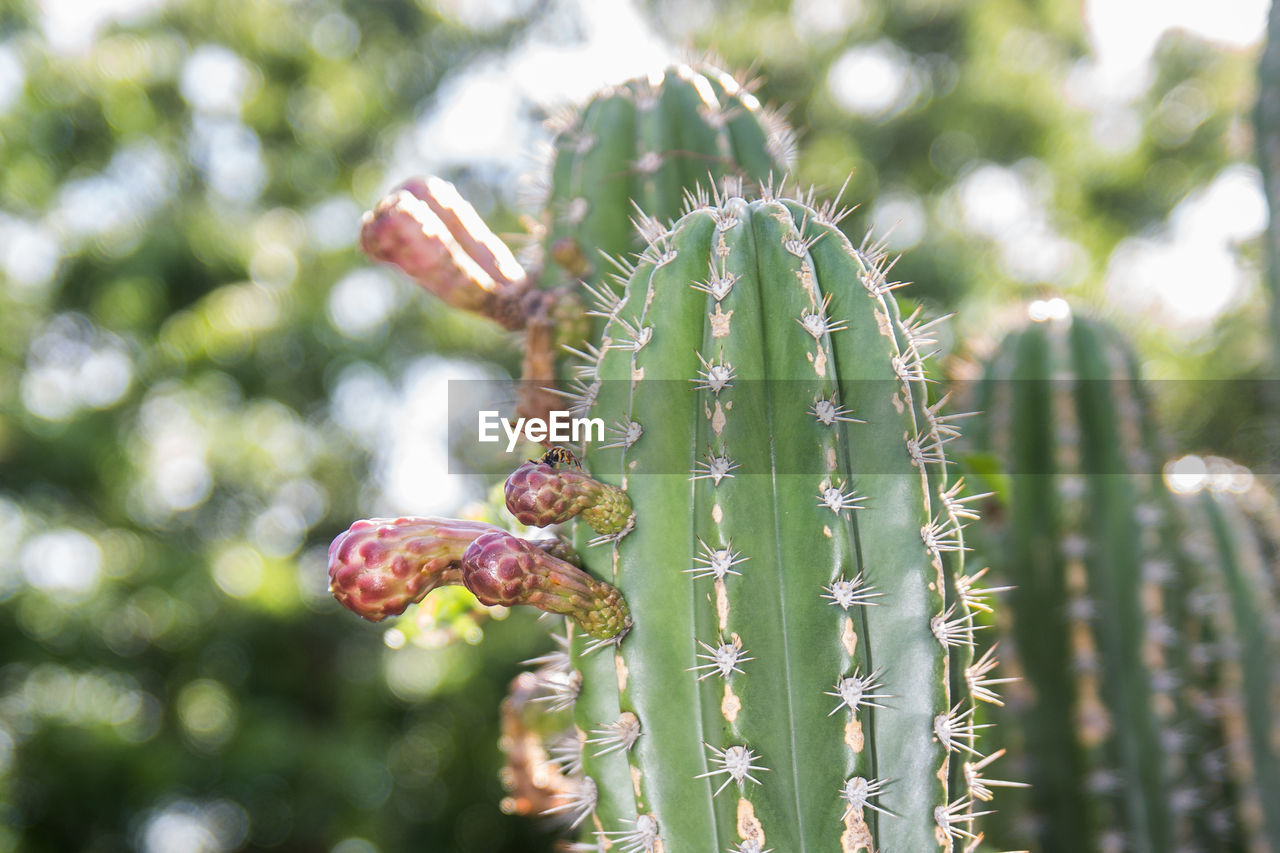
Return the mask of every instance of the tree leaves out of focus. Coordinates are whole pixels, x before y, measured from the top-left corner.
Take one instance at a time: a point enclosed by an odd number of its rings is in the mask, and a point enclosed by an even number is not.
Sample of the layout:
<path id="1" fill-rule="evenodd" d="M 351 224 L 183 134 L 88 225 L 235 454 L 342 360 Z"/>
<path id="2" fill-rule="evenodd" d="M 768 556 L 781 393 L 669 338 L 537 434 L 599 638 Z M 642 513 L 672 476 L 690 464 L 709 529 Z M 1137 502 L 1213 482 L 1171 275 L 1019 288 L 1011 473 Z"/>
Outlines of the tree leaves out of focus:
<path id="1" fill-rule="evenodd" d="M 456 489 L 441 459 L 417 460 L 435 481 L 394 469 L 420 444 L 439 454 L 444 399 L 438 366 L 496 376 L 518 364 L 511 342 L 469 318 L 439 310 L 388 271 L 371 268 L 353 249 L 360 214 L 429 140 L 423 122 L 454 72 L 502 53 L 533 29 L 573 29 L 572 4 L 317 0 L 140 0 L 95 31 L 75 3 L 5 4 L 0 19 L 0 551 L 0 850 L 221 849 L 503 851 L 549 849 L 545 827 L 498 813 L 497 705 L 519 659 L 537 651 L 543 629 L 517 614 L 449 644 L 429 625 L 368 626 L 333 605 L 324 589 L 325 545 L 354 518 L 381 512 L 425 512 L 403 496 Z M 897 226 L 888 238 L 917 297 L 960 312 L 955 331 L 972 342 L 1013 302 L 1052 291 L 1105 307 L 1108 261 L 1123 241 L 1159 233 L 1177 204 L 1250 155 L 1253 58 L 1172 34 L 1159 47 L 1154 80 L 1129 103 L 1092 104 L 1079 64 L 1087 49 L 1076 0 L 808 1 L 654 5 L 653 24 L 765 76 L 762 99 L 788 105 L 802 138 L 799 178 L 834 190 L 853 172 L 847 199 L 866 202 L 848 228 Z M 1129 315 L 1163 376 L 1217 379 L 1257 375 L 1267 349 L 1249 301 L 1193 344 Z M 1249 400 L 1204 402 L 1189 383 L 1167 397 L 1194 442 L 1254 416 Z M 450 174 L 500 230 L 517 231 L 510 173 L 461 168 Z M 1238 443 L 1218 450 L 1265 461 L 1249 430 L 1232 427 Z"/>
<path id="2" fill-rule="evenodd" d="M 485 349 L 515 360 L 515 351 L 478 323 L 431 309 L 408 284 L 368 265 L 354 250 L 361 209 L 382 190 L 394 145 L 451 70 L 509 43 L 524 20 L 476 33 L 415 2 L 207 2 L 166 4 L 134 21 L 106 26 L 90 44 L 56 52 L 34 6 L 0 16 L 0 260 L 0 536 L 0 849 L 188 851 L 268 847 L 296 850 L 536 850 L 550 844 L 543 829 L 498 812 L 497 704 L 541 630 L 523 618 L 495 624 L 485 644 L 386 649 L 383 632 L 334 607 L 325 590 L 325 546 L 350 521 L 375 509 L 367 474 L 384 431 L 377 403 L 421 354 Z"/>

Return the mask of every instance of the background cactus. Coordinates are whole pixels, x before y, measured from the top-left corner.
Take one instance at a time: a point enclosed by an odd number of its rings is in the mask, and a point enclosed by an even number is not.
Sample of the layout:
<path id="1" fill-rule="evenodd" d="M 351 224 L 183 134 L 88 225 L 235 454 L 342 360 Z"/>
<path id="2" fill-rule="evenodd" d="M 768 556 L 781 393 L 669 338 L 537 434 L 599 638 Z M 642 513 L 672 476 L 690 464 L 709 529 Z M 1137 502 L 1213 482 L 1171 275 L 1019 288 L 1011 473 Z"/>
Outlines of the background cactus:
<path id="1" fill-rule="evenodd" d="M 567 110 L 552 120 L 554 135 L 548 172 L 545 177 L 542 251 L 546 259 L 558 259 L 560 264 L 545 264 L 541 284 L 553 288 L 577 278 L 600 279 L 608 258 L 624 258 L 642 249 L 647 241 L 682 212 L 686 192 L 714 185 L 726 176 L 761 182 L 788 172 L 794 156 L 794 135 L 778 114 L 763 107 L 752 93 L 754 86 L 708 64 L 681 65 L 604 90 L 578 110 Z M 632 221 L 638 217 L 643 227 L 638 232 Z"/>
<path id="2" fill-rule="evenodd" d="M 1212 663 L 1213 706 L 1225 739 L 1226 785 L 1233 795 L 1229 802 L 1219 803 L 1218 823 L 1235 822 L 1248 851 L 1280 851 L 1280 696 L 1277 691 L 1280 680 L 1280 602 L 1275 591 L 1280 567 L 1280 508 L 1273 497 L 1244 469 L 1220 459 L 1210 459 L 1210 486 L 1184 499 L 1185 509 L 1192 521 L 1194 537 L 1188 545 L 1202 569 L 1194 593 L 1210 624 L 1212 642 L 1199 657 Z"/>
<path id="3" fill-rule="evenodd" d="M 1257 820 L 1236 808 L 1253 772 L 1237 765 L 1232 779 L 1225 774 L 1232 702 L 1221 674 L 1241 652 L 1228 639 L 1243 622 L 1208 606 L 1226 601 L 1216 590 L 1230 587 L 1232 538 L 1191 526 L 1161 479 L 1162 448 L 1135 357 L 1114 329 L 1076 316 L 1032 323 L 1005 338 L 979 386 L 973 445 L 996 456 L 1002 470 L 1001 509 L 992 520 L 987 550 L 1000 579 L 1012 583 L 1002 629 L 1023 684 L 1012 690 L 997 729 L 1030 786 L 992 827 L 993 841 L 1047 850 L 1155 851 L 1205 849 L 1268 849 L 1257 836 Z M 1257 688 L 1270 693 L 1269 680 Z"/>
<path id="4" fill-rule="evenodd" d="M 950 850 L 976 846 L 975 801 L 991 798 L 973 722 L 974 696 L 988 690 L 989 657 L 974 665 L 972 615 L 987 606 L 962 562 L 964 520 L 973 517 L 945 469 L 943 447 L 957 432 L 930 402 L 923 372 L 928 327 L 901 317 L 877 259 L 854 249 L 835 225 L 838 214 L 768 193 L 756 202 L 734 196 L 700 200 L 672 229 L 654 233 L 620 294 L 603 294 L 607 325 L 597 358 L 587 365 L 584 408 L 614 426 L 613 441 L 583 448 L 591 476 L 627 490 L 635 510 L 634 523 L 611 535 L 578 534 L 584 565 L 624 591 L 635 621 L 620 643 L 601 644 L 573 632 L 555 673 L 573 702 L 584 782 L 562 805 L 600 848 L 636 851 Z M 518 506 L 524 491 L 508 482 L 508 504 Z"/>

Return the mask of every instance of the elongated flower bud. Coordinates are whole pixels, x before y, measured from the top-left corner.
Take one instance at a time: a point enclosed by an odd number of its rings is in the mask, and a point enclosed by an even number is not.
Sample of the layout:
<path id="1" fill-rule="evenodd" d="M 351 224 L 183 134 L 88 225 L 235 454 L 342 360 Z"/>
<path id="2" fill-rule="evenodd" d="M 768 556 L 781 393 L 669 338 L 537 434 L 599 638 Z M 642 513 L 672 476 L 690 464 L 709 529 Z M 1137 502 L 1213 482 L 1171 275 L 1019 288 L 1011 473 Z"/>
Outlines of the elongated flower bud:
<path id="1" fill-rule="evenodd" d="M 463 584 L 462 560 L 467 547 L 482 534 L 501 530 L 484 522 L 424 517 L 404 517 L 393 519 L 376 518 L 358 521 L 334 540 L 329 549 L 330 591 L 341 604 L 366 619 L 376 622 L 401 613 L 439 586 Z M 524 544 L 532 549 L 556 555 L 548 558 L 561 562 L 577 559 L 571 547 L 562 540 L 552 538 Z"/>
<path id="2" fill-rule="evenodd" d="M 437 586 L 461 583 L 460 559 L 467 546 L 481 533 L 494 528 L 484 523 L 435 518 L 410 518 L 382 519 L 359 520 L 334 540 L 329 549 L 330 590 L 340 603 L 370 621 L 381 621 L 384 617 L 398 615 Z"/>
<path id="3" fill-rule="evenodd" d="M 628 609 L 618 590 L 539 548 L 502 530 L 494 529 L 481 534 L 467 548 L 462 560 L 462 581 L 483 604 L 511 606 L 527 603 L 544 611 L 570 616 L 591 636 L 603 639 L 615 637 L 630 624 Z"/>
<path id="4" fill-rule="evenodd" d="M 469 257 L 500 285 L 520 284 L 526 279 L 526 273 L 507 246 L 487 225 L 476 211 L 462 196 L 453 184 L 438 177 L 432 176 L 425 178 L 416 178 L 406 181 L 401 188 L 426 203 Z"/>
<path id="5" fill-rule="evenodd" d="M 539 527 L 564 522 L 579 514 L 598 534 L 613 535 L 625 529 L 632 514 L 631 502 L 625 491 L 617 487 L 597 481 L 579 471 L 558 469 L 545 463 L 530 461 L 520 466 L 506 481 L 505 492 L 507 509 L 523 524 Z"/>
<path id="6" fill-rule="evenodd" d="M 426 182 L 416 182 L 408 188 L 399 190 L 380 201 L 362 220 L 361 247 L 371 258 L 400 267 L 424 288 L 452 306 L 483 315 L 514 331 L 524 327 L 528 319 L 520 297 L 527 289 L 523 271 L 498 238 L 483 223 L 477 214 L 444 181 L 463 207 L 445 205 L 428 192 Z M 415 194 L 415 189 L 428 196 L 430 202 Z"/>

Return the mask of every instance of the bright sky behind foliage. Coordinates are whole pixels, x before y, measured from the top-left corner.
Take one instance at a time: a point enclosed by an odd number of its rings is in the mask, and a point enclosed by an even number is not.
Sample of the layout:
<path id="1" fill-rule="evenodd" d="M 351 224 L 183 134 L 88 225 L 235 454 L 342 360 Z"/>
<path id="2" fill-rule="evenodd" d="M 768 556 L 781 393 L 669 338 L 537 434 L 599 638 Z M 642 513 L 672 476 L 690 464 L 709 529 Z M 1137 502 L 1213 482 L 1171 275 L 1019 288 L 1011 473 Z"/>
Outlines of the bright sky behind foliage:
<path id="1" fill-rule="evenodd" d="M 568 0 L 554 19 L 574 22 L 574 34 L 554 26 L 538 28 L 510 53 L 458 72 L 399 146 L 386 180 L 393 183 L 405 174 L 445 169 L 465 162 L 521 171 L 540 132 L 521 117 L 524 106 L 578 100 L 603 83 L 621 80 L 663 64 L 673 51 L 647 24 L 629 0 Z M 1197 332 L 1247 294 L 1253 277 L 1235 261 L 1234 243 L 1254 237 L 1267 223 L 1259 177 L 1252 168 L 1235 168 L 1184 201 L 1161 232 L 1127 240 L 1116 249 L 1106 276 L 1109 296 L 1129 309 L 1157 308 L 1157 319 Z M 1123 149 L 1139 132 L 1123 107 L 1144 91 L 1150 77 L 1152 53 L 1163 34 L 1179 28 L 1230 47 L 1244 48 L 1262 39 L 1268 0 L 1085 0 L 1085 17 L 1095 57 L 1072 72 L 1067 96 L 1096 113 L 1100 144 Z M 971 188 L 996 183 L 1005 189 L 993 196 L 960 188 L 964 218 L 995 243 L 1008 272 L 1028 282 L 1050 281 L 1069 286 L 1073 247 L 1057 238 L 1045 220 L 1043 204 L 1022 176 L 994 165 L 979 165 L 964 181 Z M 834 62 L 828 81 L 834 102 L 852 114 L 886 118 L 909 104 L 916 92 L 910 60 L 892 41 L 854 45 Z M 170 0 L 40 0 L 42 26 L 52 49 L 64 53 L 84 52 L 108 22 L 137 20 Z M 234 128 L 210 124 L 210 150 L 224 152 L 207 164 L 211 181 L 233 187 L 251 186 L 261 180 L 252 140 L 236 140 Z M 526 10 L 527 0 L 434 0 L 440 11 L 472 27 L 495 26 Z M 216 61 L 212 48 L 196 52 L 203 73 L 186 75 L 183 92 L 194 105 L 227 100 L 228 76 L 234 63 Z M 908 249 L 924 223 L 909 199 L 885 199 L 874 219 L 879 226 L 900 224 L 894 247 Z M 859 2 L 795 3 L 796 27 L 827 26 L 858 19 Z M 0 54 L 0 107 L 9 92 L 21 86 L 21 73 Z M 983 229 L 982 222 L 1020 223 L 1018 227 Z"/>

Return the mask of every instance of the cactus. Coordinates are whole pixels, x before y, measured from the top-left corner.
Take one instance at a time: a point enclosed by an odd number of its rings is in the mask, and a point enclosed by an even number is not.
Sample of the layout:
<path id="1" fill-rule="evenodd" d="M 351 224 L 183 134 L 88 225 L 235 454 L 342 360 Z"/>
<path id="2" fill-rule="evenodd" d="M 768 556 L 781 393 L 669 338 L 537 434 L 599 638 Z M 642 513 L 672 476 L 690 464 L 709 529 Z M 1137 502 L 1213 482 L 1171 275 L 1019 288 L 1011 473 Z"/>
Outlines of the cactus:
<path id="1" fill-rule="evenodd" d="M 1024 682 L 994 718 L 1019 771 L 1031 784 L 1026 801 L 1004 811 L 1017 819 L 990 824 L 992 841 L 1050 851 L 1150 851 L 1235 848 L 1245 830 L 1220 758 L 1230 736 L 1222 721 L 1220 674 L 1225 624 L 1205 611 L 1203 592 L 1215 571 L 1208 546 L 1165 487 L 1160 474 L 1161 449 L 1156 423 L 1133 355 L 1114 329 L 1077 317 L 1032 323 L 1005 338 L 979 386 L 977 406 L 985 412 L 971 431 L 973 448 L 996 455 L 1007 479 L 1002 510 L 987 527 L 991 563 L 1002 580 L 1013 584 L 1002 641 Z"/>
<path id="2" fill-rule="evenodd" d="M 1243 839 L 1243 849 L 1254 851 L 1280 851 L 1280 605 L 1276 588 L 1280 566 L 1280 510 L 1273 496 L 1255 482 L 1247 470 L 1223 460 L 1210 458 L 1208 480 L 1183 500 L 1193 525 L 1192 552 L 1203 569 L 1194 593 L 1210 624 L 1212 642 L 1201 656 L 1213 667 L 1214 710 L 1224 734 L 1227 783 L 1234 796 L 1218 805 L 1217 822 L 1234 825 Z"/>
<path id="3" fill-rule="evenodd" d="M 613 440 L 581 448 L 598 497 L 624 489 L 635 514 L 576 534 L 585 566 L 623 591 L 635 622 L 623 637 L 599 643 L 571 628 L 552 671 L 573 703 L 582 782 L 559 806 L 588 837 L 577 849 L 649 851 L 956 850 L 977 847 L 976 822 L 995 783 L 981 774 L 990 762 L 976 748 L 975 697 L 991 697 L 989 655 L 974 663 L 973 616 L 988 604 L 963 567 L 963 525 L 974 516 L 946 471 L 943 446 L 956 435 L 955 423 L 930 403 L 923 370 L 928 328 L 915 317 L 902 319 L 878 260 L 854 249 L 836 226 L 832 206 L 818 208 L 768 192 L 758 201 L 730 195 L 699 199 L 670 230 L 654 233 L 619 294 L 601 293 L 607 326 L 596 357 L 586 367 L 584 408 L 615 426 Z M 508 506 L 530 523 L 563 522 L 577 511 L 581 473 L 563 482 L 542 462 L 520 468 L 507 484 Z"/>
<path id="4" fill-rule="evenodd" d="M 558 262 L 543 270 L 542 287 L 556 287 L 577 278 L 597 282 L 606 258 L 624 258 L 642 249 L 646 240 L 680 214 L 686 191 L 714 185 L 727 176 L 762 182 L 788 172 L 794 155 L 794 135 L 777 114 L 763 107 L 750 92 L 755 87 L 709 65 L 674 65 L 658 74 L 637 78 L 599 93 L 579 110 L 562 112 L 550 123 L 554 133 L 550 167 L 544 179 L 545 209 L 541 244 L 544 256 Z M 633 228 L 633 218 L 643 227 Z"/>

